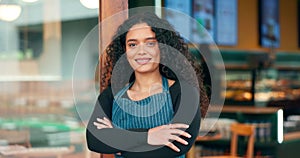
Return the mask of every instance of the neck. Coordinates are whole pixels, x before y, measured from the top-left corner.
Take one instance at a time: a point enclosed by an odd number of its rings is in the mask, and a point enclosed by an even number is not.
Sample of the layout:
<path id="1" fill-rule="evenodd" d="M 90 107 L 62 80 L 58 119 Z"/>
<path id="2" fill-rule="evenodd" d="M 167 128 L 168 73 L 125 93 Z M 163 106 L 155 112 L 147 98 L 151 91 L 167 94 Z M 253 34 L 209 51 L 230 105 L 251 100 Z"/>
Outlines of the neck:
<path id="1" fill-rule="evenodd" d="M 156 72 L 144 73 L 135 73 L 135 81 L 133 86 L 132 87 L 133 90 L 142 92 L 147 91 L 155 84 L 162 84 L 162 79 L 161 75 L 159 71 L 154 71 Z"/>

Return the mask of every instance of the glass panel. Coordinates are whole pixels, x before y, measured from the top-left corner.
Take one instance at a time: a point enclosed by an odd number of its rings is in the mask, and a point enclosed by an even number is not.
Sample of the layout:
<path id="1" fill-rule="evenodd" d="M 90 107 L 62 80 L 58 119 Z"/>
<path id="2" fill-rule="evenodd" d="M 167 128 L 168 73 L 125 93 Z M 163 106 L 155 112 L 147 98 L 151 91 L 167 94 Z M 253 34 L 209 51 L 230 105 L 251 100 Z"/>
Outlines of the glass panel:
<path id="1" fill-rule="evenodd" d="M 55 147 L 60 146 L 80 145 L 79 150 L 83 151 L 84 137 L 84 127 L 76 112 L 75 103 L 73 100 L 72 83 L 72 71 L 77 52 L 80 47 L 81 43 L 87 35 L 98 23 L 98 9 L 90 9 L 84 6 L 79 0 L 0 0 L 0 110 L 0 145 L 11 145 L 16 144 L 35 147 Z M 81 64 L 90 66 L 88 62 L 97 63 L 98 59 L 98 51 L 93 50 L 87 53 L 88 61 L 83 60 Z M 92 80 L 86 79 L 81 84 L 82 92 L 89 88 L 94 84 L 94 77 Z M 16 140 L 11 139 L 13 132 L 25 132 L 18 135 L 23 138 Z M 14 20 L 14 14 L 20 12 L 19 16 L 16 14 Z M 6 7 L 14 5 L 18 7 Z M 77 133 L 74 131 L 82 131 Z"/>

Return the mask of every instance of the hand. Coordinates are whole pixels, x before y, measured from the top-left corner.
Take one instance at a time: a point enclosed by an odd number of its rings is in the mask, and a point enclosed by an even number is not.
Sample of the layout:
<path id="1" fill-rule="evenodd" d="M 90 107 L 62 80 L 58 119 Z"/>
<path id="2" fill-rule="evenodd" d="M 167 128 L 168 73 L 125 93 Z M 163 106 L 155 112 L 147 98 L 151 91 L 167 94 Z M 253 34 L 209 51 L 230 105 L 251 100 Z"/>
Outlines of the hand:
<path id="1" fill-rule="evenodd" d="M 111 121 L 105 117 L 103 119 L 97 118 L 97 121 L 92 123 L 95 125 L 98 129 L 110 128 L 113 128 Z"/>
<path id="2" fill-rule="evenodd" d="M 148 141 L 147 139 L 148 144 L 153 145 L 165 145 L 175 151 L 180 152 L 180 149 L 172 143 L 173 140 L 185 145 L 188 145 L 188 142 L 178 136 L 183 136 L 189 138 L 191 138 L 191 135 L 183 130 L 183 129 L 187 129 L 189 126 L 185 124 L 177 123 L 176 124 L 172 124 L 159 126 L 154 128 L 151 128 L 148 132 Z"/>

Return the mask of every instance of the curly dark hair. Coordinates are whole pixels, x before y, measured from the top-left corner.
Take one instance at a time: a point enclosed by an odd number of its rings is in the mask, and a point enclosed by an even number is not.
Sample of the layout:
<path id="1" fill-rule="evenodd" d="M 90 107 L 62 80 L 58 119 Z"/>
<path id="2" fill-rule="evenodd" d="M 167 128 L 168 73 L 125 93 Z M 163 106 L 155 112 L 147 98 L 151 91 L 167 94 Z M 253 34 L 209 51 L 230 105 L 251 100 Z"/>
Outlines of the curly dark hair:
<path id="1" fill-rule="evenodd" d="M 126 50 L 125 44 L 126 40 L 126 36 L 128 31 L 132 26 L 136 24 L 145 23 L 149 25 L 154 33 L 159 44 L 159 48 L 161 53 L 161 61 L 159 67 L 160 73 L 164 76 L 170 79 L 183 79 L 190 82 L 198 88 L 200 94 L 201 116 L 204 117 L 206 113 L 209 103 L 209 101 L 206 90 L 203 83 L 203 77 L 201 64 L 194 59 L 196 58 L 189 53 L 188 46 L 182 37 L 174 29 L 170 23 L 166 20 L 160 18 L 152 12 L 145 12 L 132 16 L 123 23 L 123 24 L 118 27 L 117 31 L 113 37 L 112 42 L 108 46 L 105 51 L 106 55 L 104 64 L 105 68 L 101 76 L 101 87 L 107 87 L 111 82 L 111 78 L 113 71 L 113 69 L 120 58 L 125 54 Z M 129 66 L 122 66 L 121 71 L 124 75 L 124 70 L 132 68 Z M 161 63 L 172 63 L 173 67 L 170 68 Z M 184 56 L 186 60 L 173 60 L 175 59 L 179 59 L 180 56 Z M 192 67 L 195 75 L 188 70 L 189 67 Z M 131 75 L 129 82 L 134 79 L 134 75 Z M 177 72 L 175 76 L 175 72 Z"/>

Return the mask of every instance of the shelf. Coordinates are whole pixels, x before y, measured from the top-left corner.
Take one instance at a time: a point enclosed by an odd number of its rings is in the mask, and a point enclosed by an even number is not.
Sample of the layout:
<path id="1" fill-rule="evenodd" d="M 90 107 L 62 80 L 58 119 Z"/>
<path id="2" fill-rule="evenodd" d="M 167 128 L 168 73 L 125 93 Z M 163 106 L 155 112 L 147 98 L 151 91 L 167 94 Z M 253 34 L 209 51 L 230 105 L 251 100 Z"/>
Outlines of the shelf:
<path id="1" fill-rule="evenodd" d="M 292 132 L 284 134 L 284 141 L 288 141 L 298 139 L 300 139 L 300 131 L 296 132 Z"/>
<path id="2" fill-rule="evenodd" d="M 227 71 L 228 69 L 233 70 L 248 70 L 252 69 L 247 65 L 249 64 L 239 63 L 224 63 L 224 65 L 220 65 L 221 64 L 217 64 L 214 66 L 218 69 L 222 69 L 223 67 L 224 66 L 224 67 Z"/>
<path id="3" fill-rule="evenodd" d="M 298 65 L 295 64 L 293 65 L 289 63 L 289 65 L 278 65 L 274 66 L 276 69 L 281 70 L 288 70 L 289 71 L 294 70 L 298 70 L 299 72 L 300 68 L 300 66 L 297 62 Z"/>
<path id="4" fill-rule="evenodd" d="M 246 87 L 248 86 L 242 87 L 231 87 L 227 86 L 227 91 L 251 91 L 251 87 Z"/>
<path id="5" fill-rule="evenodd" d="M 277 112 L 280 108 L 272 107 L 263 107 L 247 106 L 236 106 L 227 105 L 223 106 L 222 112 L 231 113 L 235 113 L 239 112 L 247 114 L 272 114 Z"/>
<path id="6" fill-rule="evenodd" d="M 225 67 L 225 69 L 236 70 L 250 70 L 251 68 L 247 65 L 249 64 L 226 64 Z"/>

